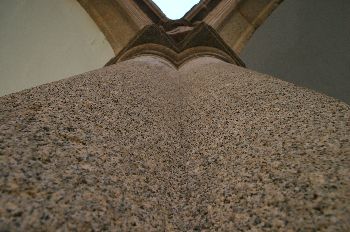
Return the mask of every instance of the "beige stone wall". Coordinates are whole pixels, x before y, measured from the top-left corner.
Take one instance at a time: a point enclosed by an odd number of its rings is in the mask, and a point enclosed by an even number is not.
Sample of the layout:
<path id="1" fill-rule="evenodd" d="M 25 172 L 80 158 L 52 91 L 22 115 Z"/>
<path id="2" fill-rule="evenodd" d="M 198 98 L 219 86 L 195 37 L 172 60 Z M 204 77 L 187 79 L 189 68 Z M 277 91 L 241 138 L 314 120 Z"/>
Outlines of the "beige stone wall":
<path id="1" fill-rule="evenodd" d="M 61 0 L 57 1 L 39 0 L 0 0 L 0 95 L 4 95 L 34 86 L 50 82 L 81 73 L 102 67 L 114 54 L 112 49 L 104 36 L 94 22 L 79 4 L 76 0 Z"/>

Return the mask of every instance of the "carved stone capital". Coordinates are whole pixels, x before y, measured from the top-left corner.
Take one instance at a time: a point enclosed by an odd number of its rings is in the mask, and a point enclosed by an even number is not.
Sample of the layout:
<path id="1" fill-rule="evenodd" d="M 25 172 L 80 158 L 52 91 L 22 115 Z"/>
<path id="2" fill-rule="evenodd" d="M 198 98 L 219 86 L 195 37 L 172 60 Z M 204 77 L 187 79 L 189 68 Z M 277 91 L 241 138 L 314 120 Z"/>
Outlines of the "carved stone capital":
<path id="1" fill-rule="evenodd" d="M 221 38 L 212 27 L 204 23 L 201 23 L 195 26 L 185 25 L 178 23 L 177 27 L 174 28 L 168 25 L 166 28 L 170 31 L 166 31 L 162 25 L 150 25 L 141 30 L 135 38 L 114 58 L 109 61 L 106 65 L 110 65 L 119 62 L 127 60 L 142 55 L 157 55 L 167 59 L 177 67 L 178 67 L 186 61 L 195 57 L 202 56 L 210 56 L 218 58 L 226 62 L 235 64 L 241 66 L 245 66 L 243 62 L 235 53 Z"/>

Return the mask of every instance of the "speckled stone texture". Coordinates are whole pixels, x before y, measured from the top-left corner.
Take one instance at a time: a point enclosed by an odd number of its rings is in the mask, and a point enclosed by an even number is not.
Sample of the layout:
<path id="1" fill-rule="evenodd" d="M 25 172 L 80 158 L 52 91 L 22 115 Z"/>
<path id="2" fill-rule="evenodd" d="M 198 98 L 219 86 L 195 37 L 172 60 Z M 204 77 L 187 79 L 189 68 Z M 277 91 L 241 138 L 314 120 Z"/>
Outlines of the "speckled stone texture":
<path id="1" fill-rule="evenodd" d="M 165 62 L 151 57 L 145 57 L 124 62 L 91 72 L 10 95 L 0 98 L 0 172 L 1 176 L 0 231 L 45 231 L 49 230 L 72 231 L 213 231 L 350 231 L 350 107 L 344 103 L 315 92 L 233 65 L 207 58 L 194 60 L 177 70 Z"/>

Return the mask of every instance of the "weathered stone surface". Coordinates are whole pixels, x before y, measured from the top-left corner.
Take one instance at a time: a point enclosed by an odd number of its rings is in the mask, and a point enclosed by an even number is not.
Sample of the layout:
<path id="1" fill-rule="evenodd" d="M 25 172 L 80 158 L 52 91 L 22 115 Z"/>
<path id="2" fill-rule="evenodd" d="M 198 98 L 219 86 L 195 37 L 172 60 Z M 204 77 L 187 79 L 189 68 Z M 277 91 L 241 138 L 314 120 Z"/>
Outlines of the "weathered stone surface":
<path id="1" fill-rule="evenodd" d="M 124 62 L 95 71 L 0 98 L 0 172 L 1 176 L 0 219 L 1 229 L 31 231 L 56 229 L 89 231 L 94 230 L 146 231 L 173 230 L 227 230 L 231 231 L 282 230 L 312 230 L 349 231 L 350 183 L 350 107 L 342 102 L 300 87 L 223 62 L 213 62 L 212 58 L 199 59 L 186 64 L 177 70 L 165 62 L 147 57 Z"/>

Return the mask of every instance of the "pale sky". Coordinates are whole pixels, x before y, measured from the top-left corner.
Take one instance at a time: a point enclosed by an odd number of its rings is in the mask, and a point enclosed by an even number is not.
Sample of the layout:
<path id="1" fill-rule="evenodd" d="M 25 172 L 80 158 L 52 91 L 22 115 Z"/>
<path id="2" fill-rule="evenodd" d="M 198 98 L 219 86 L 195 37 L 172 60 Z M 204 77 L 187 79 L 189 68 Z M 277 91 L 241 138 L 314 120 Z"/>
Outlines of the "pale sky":
<path id="1" fill-rule="evenodd" d="M 169 19 L 178 19 L 180 18 L 186 13 L 196 4 L 201 0 L 154 0 L 152 1 L 158 5 L 158 6 Z"/>

